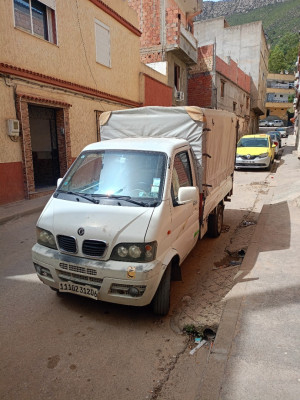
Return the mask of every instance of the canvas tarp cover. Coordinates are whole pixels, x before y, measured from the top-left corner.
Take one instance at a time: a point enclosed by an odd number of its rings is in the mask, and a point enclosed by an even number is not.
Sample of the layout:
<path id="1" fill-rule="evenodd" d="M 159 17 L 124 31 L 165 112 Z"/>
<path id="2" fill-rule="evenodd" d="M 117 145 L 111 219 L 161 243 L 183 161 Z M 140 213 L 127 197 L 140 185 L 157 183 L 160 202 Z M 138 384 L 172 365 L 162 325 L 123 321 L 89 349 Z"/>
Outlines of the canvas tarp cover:
<path id="1" fill-rule="evenodd" d="M 202 109 L 197 107 L 163 107 L 155 106 L 153 107 L 144 107 L 103 113 L 100 117 L 100 134 L 101 140 L 116 139 L 134 137 L 165 137 L 185 139 L 190 143 L 194 153 L 198 175 L 199 184 L 201 184 L 202 168 L 202 141 L 203 119 Z M 190 114 L 187 111 L 189 108 Z M 189 115 L 191 114 L 194 119 Z"/>
<path id="2" fill-rule="evenodd" d="M 174 137 L 187 140 L 190 144 L 194 154 L 200 187 L 203 182 L 213 187 L 205 187 L 206 195 L 215 188 L 229 175 L 233 172 L 234 165 L 235 145 L 235 134 L 232 134 L 234 126 L 234 115 L 225 111 L 204 109 L 197 107 L 144 107 L 103 113 L 100 117 L 100 134 L 101 140 L 117 139 L 135 137 Z M 204 153 L 209 154 L 211 158 L 201 156 Z M 203 127 L 207 126 L 210 130 L 206 131 Z"/>
<path id="3" fill-rule="evenodd" d="M 222 110 L 202 109 L 205 117 L 205 140 L 203 144 L 203 153 L 208 155 L 211 157 L 205 156 L 203 158 L 203 166 L 205 173 L 203 177 L 203 183 L 207 184 L 207 192 L 210 193 L 213 189 L 217 187 L 229 177 L 233 174 L 235 161 L 236 147 L 237 118 L 236 118 L 235 114 Z"/>

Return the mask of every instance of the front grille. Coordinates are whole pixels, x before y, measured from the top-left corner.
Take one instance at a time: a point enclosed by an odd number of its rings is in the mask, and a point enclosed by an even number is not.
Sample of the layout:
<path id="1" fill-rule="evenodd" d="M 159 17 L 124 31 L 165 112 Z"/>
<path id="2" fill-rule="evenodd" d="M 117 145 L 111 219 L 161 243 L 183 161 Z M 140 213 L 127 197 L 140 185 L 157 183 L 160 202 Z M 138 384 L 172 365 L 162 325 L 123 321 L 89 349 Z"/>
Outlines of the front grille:
<path id="1" fill-rule="evenodd" d="M 82 249 L 83 254 L 93 257 L 102 257 L 106 249 L 106 243 L 102 241 L 92 240 L 84 240 L 83 244 Z"/>
<path id="2" fill-rule="evenodd" d="M 69 281 L 75 283 L 84 284 L 88 284 L 91 286 L 99 288 L 101 287 L 103 280 L 103 279 L 93 277 L 85 276 L 65 271 L 56 270 L 56 272 L 59 278 L 64 281 Z"/>
<path id="3" fill-rule="evenodd" d="M 239 157 L 246 160 L 253 160 L 258 156 L 254 155 L 256 156 L 250 156 L 243 155 L 239 156 Z"/>
<path id="4" fill-rule="evenodd" d="M 266 167 L 266 164 L 262 163 L 256 163 L 252 164 L 246 163 L 236 163 L 236 167 L 243 166 L 248 168 L 255 167 Z"/>
<path id="5" fill-rule="evenodd" d="M 75 238 L 73 237 L 62 235 L 58 235 L 57 238 L 60 250 L 70 253 L 77 253 L 77 247 Z"/>
<path id="6" fill-rule="evenodd" d="M 69 270 L 70 271 L 80 273 L 82 274 L 95 275 L 93 276 L 97 275 L 97 271 L 96 269 L 88 268 L 73 264 L 69 264 L 61 262 L 59 263 L 59 267 L 65 270 Z"/>

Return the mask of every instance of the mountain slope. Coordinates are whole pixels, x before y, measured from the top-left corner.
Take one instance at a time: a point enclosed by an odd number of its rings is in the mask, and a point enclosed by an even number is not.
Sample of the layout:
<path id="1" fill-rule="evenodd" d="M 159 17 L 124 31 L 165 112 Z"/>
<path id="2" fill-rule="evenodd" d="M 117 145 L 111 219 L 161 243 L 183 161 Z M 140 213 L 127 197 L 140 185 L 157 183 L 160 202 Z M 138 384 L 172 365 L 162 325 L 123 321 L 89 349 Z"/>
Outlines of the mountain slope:
<path id="1" fill-rule="evenodd" d="M 282 37 L 287 33 L 297 33 L 300 28 L 300 0 L 229 0 L 217 2 L 207 1 L 203 2 L 204 8 L 202 14 L 197 19 L 201 20 L 224 16 L 228 22 L 232 26 L 261 20 L 269 43 L 272 47 L 276 45 L 280 39 Z"/>
<path id="2" fill-rule="evenodd" d="M 280 39 L 287 33 L 297 33 L 300 28 L 300 0 L 290 0 L 283 3 L 270 5 L 263 7 L 241 14 L 238 13 L 227 17 L 229 24 L 233 26 L 256 21 L 263 20 L 263 27 L 271 47 L 277 44 Z"/>

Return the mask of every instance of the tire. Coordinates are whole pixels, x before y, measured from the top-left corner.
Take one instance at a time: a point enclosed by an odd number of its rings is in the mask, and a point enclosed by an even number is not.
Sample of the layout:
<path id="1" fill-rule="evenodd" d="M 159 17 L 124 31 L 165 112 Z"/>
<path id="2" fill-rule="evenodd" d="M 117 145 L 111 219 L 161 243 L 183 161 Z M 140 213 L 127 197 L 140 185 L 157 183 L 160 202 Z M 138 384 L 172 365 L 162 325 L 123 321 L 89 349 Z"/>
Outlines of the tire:
<path id="1" fill-rule="evenodd" d="M 215 238 L 219 236 L 220 236 L 222 230 L 223 220 L 223 216 L 224 206 L 220 204 L 215 208 L 215 209 L 213 214 L 210 214 L 208 218 L 208 235 L 211 237 Z"/>
<path id="2" fill-rule="evenodd" d="M 159 315 L 167 315 L 169 311 L 170 305 L 170 297 L 171 275 L 171 262 L 167 267 L 162 278 L 157 290 L 154 296 L 152 303 L 152 307 L 154 314 Z"/>

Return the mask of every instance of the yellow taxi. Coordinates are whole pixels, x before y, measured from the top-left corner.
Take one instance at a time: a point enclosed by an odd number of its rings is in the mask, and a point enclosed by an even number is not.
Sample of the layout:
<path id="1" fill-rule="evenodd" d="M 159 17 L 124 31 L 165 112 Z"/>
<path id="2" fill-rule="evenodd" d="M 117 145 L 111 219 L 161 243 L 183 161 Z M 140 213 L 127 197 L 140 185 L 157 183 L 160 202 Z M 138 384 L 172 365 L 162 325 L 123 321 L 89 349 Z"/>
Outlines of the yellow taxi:
<path id="1" fill-rule="evenodd" d="M 255 134 L 253 135 L 246 135 L 241 138 L 238 143 L 237 146 L 235 165 L 235 169 L 246 168 L 265 168 L 268 170 L 270 170 L 275 157 L 275 147 L 270 136 L 266 134 Z"/>

